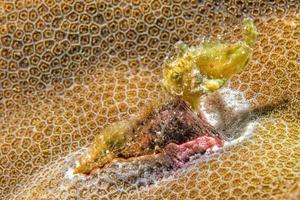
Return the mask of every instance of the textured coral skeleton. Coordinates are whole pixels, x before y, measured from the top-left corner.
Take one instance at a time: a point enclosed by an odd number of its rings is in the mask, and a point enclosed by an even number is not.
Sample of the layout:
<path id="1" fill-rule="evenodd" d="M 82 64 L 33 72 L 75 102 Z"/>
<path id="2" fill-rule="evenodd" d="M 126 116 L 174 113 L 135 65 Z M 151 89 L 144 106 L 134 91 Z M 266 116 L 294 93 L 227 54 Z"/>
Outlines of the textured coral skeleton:
<path id="1" fill-rule="evenodd" d="M 299 3 L 293 0 L 257 1 L 230 0 L 222 1 L 190 1 L 180 0 L 166 1 L 162 0 L 122 1 L 109 0 L 85 1 L 66 0 L 56 1 L 47 0 L 9 1 L 0 1 L 0 131 L 0 199 L 160 199 L 195 199 L 199 198 L 216 199 L 299 199 L 300 192 L 299 179 L 300 168 L 299 127 L 300 122 L 299 57 L 300 48 L 299 37 L 300 28 Z M 165 95 L 160 84 L 163 62 L 178 40 L 190 45 L 197 45 L 203 36 L 215 39 L 220 37 L 227 41 L 236 41 L 242 39 L 241 30 L 242 19 L 252 17 L 260 34 L 254 48 L 253 60 L 241 74 L 232 78 L 226 87 L 243 92 L 246 98 L 254 108 L 260 105 L 277 104 L 283 97 L 288 99 L 290 103 L 275 109 L 261 118 L 251 136 L 237 145 L 227 147 L 215 154 L 202 158 L 184 170 L 180 170 L 167 178 L 150 180 L 146 179 L 136 179 L 136 174 L 148 173 L 134 163 L 129 171 L 127 165 L 115 163 L 100 176 L 96 174 L 88 180 L 76 177 L 70 178 L 68 171 L 73 160 L 102 131 L 103 127 L 114 122 L 127 119 L 153 99 Z M 128 183 L 118 184 L 123 174 L 129 174 Z M 154 183 L 149 185 L 142 183 L 147 181 Z M 164 172 L 156 172 L 159 177 Z"/>

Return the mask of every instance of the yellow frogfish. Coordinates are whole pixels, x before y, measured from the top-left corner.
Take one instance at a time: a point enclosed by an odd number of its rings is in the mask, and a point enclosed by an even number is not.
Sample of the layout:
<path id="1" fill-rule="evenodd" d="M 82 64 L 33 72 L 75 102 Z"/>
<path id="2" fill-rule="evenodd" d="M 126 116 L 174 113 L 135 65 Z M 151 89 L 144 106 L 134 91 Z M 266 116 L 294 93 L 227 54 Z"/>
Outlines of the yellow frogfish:
<path id="1" fill-rule="evenodd" d="M 252 48 L 254 45 L 258 35 L 256 28 L 252 19 L 246 19 L 244 22 L 244 40 L 233 43 L 227 43 L 219 41 L 206 42 L 197 46 L 188 47 L 187 45 L 181 42 L 176 43 L 177 55 L 166 62 L 163 68 L 163 85 L 170 94 L 181 97 L 191 105 L 194 110 L 198 108 L 200 101 L 201 95 L 218 89 L 223 86 L 228 79 L 233 75 L 242 71 L 251 59 L 252 53 Z"/>

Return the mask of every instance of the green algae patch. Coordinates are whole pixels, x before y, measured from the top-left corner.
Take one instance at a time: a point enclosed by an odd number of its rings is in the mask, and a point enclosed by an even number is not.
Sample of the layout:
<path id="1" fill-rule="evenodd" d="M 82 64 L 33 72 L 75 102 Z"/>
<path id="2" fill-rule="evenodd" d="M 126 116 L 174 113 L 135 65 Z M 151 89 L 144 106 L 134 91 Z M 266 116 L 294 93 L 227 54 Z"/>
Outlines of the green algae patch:
<path id="1" fill-rule="evenodd" d="M 132 125 L 129 122 L 121 121 L 105 128 L 102 132 L 102 134 L 97 136 L 89 148 L 89 152 L 83 157 L 79 161 L 79 166 L 75 169 L 74 173 L 84 173 L 82 174 L 89 173 L 93 169 L 97 167 L 102 167 L 108 163 L 116 157 L 116 155 L 122 148 L 127 141 L 127 133 Z"/>
<path id="2" fill-rule="evenodd" d="M 254 45 L 258 35 L 253 20 L 247 18 L 244 22 L 244 40 L 233 43 L 227 43 L 220 41 L 216 41 L 206 42 L 196 46 L 189 47 L 185 44 L 181 42 L 177 43 L 176 46 L 177 51 L 176 55 L 169 60 L 167 60 L 163 68 L 163 84 L 166 90 L 173 96 L 179 96 L 189 103 L 194 110 L 198 109 L 200 102 L 201 95 L 217 90 L 224 85 L 231 76 L 243 70 L 252 57 L 253 45 Z"/>

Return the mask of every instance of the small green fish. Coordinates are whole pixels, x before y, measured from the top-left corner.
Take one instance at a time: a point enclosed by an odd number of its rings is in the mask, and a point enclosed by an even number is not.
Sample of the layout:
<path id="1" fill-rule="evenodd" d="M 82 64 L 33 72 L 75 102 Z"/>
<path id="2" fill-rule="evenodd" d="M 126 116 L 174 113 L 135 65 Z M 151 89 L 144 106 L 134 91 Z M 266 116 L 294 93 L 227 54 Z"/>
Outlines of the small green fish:
<path id="1" fill-rule="evenodd" d="M 163 85 L 169 93 L 176 96 L 180 96 L 191 105 L 194 110 L 198 110 L 201 95 L 218 89 L 223 86 L 228 79 L 234 74 L 238 73 L 246 67 L 247 63 L 251 60 L 252 52 L 252 48 L 255 43 L 258 34 L 255 26 L 253 20 L 247 18 L 244 22 L 244 40 L 231 44 L 218 41 L 207 42 L 195 47 L 189 47 L 182 42 L 176 43 L 177 55 L 166 63 L 163 68 Z"/>

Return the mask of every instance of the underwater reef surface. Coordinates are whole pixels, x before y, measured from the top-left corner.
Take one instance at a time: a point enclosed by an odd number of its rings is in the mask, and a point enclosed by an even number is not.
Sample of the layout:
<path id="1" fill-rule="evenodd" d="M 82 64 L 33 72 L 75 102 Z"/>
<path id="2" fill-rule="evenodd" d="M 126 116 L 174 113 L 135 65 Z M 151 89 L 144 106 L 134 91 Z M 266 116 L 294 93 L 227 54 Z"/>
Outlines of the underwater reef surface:
<path id="1" fill-rule="evenodd" d="M 203 199 L 299 199 L 300 193 L 300 56 L 300 29 L 299 2 L 295 0 L 253 1 L 232 0 L 220 1 L 152 0 L 136 1 L 100 0 L 96 1 L 52 0 L 17 0 L 13 1 L 0 1 L 0 199 Z M 244 19 L 249 17 L 253 19 L 259 34 L 254 45 L 252 59 L 241 73 L 232 77 L 218 96 L 209 96 L 202 101 L 201 109 L 206 112 L 208 121 L 216 126 L 219 131 L 227 135 L 230 128 L 238 126 L 230 123 L 245 113 L 254 111 L 258 108 L 271 105 L 278 105 L 256 119 L 249 131 L 238 129 L 247 136 L 233 144 L 224 143 L 224 147 L 195 157 L 189 164 L 175 171 L 163 167 L 154 158 L 127 162 L 113 162 L 106 168 L 87 177 L 73 174 L 77 158 L 81 156 L 96 136 L 102 133 L 103 128 L 115 122 L 129 119 L 155 99 L 169 98 L 162 86 L 162 67 L 166 58 L 170 55 L 179 40 L 190 46 L 200 44 L 204 39 L 214 40 L 221 39 L 228 42 L 234 42 L 242 39 L 242 24 Z M 213 106 L 231 107 L 218 115 L 209 115 L 210 111 L 221 110 Z M 213 120 L 219 118 L 225 119 L 224 124 Z M 243 104 L 235 103 L 242 99 Z M 283 100 L 288 103 L 280 104 Z"/>

